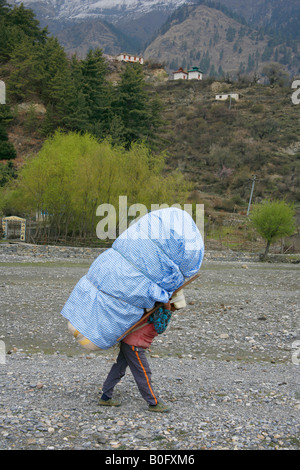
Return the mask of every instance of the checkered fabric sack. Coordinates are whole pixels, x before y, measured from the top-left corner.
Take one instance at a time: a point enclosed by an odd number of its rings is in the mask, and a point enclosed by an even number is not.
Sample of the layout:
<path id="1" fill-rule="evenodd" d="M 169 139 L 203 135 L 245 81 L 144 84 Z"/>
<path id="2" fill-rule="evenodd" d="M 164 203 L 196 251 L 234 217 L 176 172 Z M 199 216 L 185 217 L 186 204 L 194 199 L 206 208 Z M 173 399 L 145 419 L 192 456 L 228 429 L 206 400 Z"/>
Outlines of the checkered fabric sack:
<path id="1" fill-rule="evenodd" d="M 116 239 L 111 247 L 99 255 L 92 264 L 86 275 L 82 277 L 74 288 L 62 310 L 62 314 L 76 330 L 100 349 L 107 349 L 116 344 L 118 338 L 141 318 L 145 309 L 152 309 L 156 303 L 167 303 L 171 297 L 173 292 L 181 286 L 186 279 L 196 274 L 199 270 L 203 259 L 204 251 L 203 241 L 199 231 L 193 220 L 187 212 L 176 208 L 167 208 L 151 212 L 145 215 L 132 225 Z"/>

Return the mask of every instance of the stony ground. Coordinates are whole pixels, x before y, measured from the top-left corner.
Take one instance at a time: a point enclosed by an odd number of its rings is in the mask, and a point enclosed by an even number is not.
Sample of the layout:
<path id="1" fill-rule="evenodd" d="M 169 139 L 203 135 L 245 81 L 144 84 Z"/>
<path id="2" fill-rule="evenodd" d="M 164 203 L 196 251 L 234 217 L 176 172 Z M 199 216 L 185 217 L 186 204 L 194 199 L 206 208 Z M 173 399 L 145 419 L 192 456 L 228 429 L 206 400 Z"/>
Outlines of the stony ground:
<path id="1" fill-rule="evenodd" d="M 122 406 L 114 409 L 99 407 L 98 402 L 99 391 L 117 352 L 116 348 L 91 354 L 80 348 L 67 331 L 65 320 L 59 313 L 78 279 L 86 272 L 92 260 L 52 260 L 11 255 L 0 255 L 0 345 L 7 353 L 0 355 L 0 449 L 23 449 L 176 450 L 187 451 L 203 449 L 277 449 L 300 450 L 299 424 L 300 402 L 299 380 L 300 364 L 299 285 L 299 265 L 204 261 L 200 278 L 186 289 L 188 308 L 174 314 L 167 332 L 156 339 L 149 354 L 155 389 L 164 402 L 171 404 L 171 412 L 167 414 L 156 414 L 148 412 L 129 371 L 116 389 L 116 397 L 121 399 Z"/>

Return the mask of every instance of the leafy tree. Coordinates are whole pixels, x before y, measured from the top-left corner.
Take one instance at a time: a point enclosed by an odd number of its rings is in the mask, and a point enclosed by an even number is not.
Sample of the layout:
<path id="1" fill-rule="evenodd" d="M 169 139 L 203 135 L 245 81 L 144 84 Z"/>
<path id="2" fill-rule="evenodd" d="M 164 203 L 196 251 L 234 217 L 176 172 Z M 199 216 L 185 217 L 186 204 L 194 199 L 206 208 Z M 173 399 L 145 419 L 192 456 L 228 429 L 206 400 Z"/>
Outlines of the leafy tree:
<path id="1" fill-rule="evenodd" d="M 140 64 L 127 64 L 123 73 L 120 81 L 115 91 L 115 97 L 112 103 L 112 108 L 115 116 L 118 116 L 118 120 L 120 129 L 127 148 L 131 145 L 132 142 L 140 141 L 144 139 L 149 139 L 153 132 L 153 129 L 159 125 L 159 100 L 155 99 L 151 100 L 145 89 L 145 84 L 143 70 Z"/>
<path id="2" fill-rule="evenodd" d="M 8 94 L 11 99 L 19 101 L 25 98 L 33 96 L 36 92 L 42 88 L 41 84 L 43 80 L 44 74 L 43 65 L 41 59 L 41 48 L 33 44 L 29 38 L 26 38 L 17 45 L 12 53 L 10 62 L 13 67 L 8 83 Z"/>
<path id="3" fill-rule="evenodd" d="M 68 61 L 65 52 L 58 42 L 56 38 L 48 38 L 45 43 L 33 43 L 31 37 L 26 37 L 20 43 L 16 45 L 12 53 L 10 62 L 13 66 L 8 85 L 8 90 L 11 98 L 15 100 L 19 100 L 37 95 L 47 104 L 51 100 L 51 91 L 52 81 L 56 74 L 66 70 L 68 66 Z"/>
<path id="4" fill-rule="evenodd" d="M 126 140 L 126 132 L 125 127 L 121 118 L 117 115 L 115 115 L 111 121 L 110 132 L 111 141 L 113 146 L 117 145 L 119 146 L 125 144 Z"/>
<path id="5" fill-rule="evenodd" d="M 52 108 L 49 107 L 49 113 L 47 117 L 49 131 L 59 127 L 69 130 L 74 130 L 82 132 L 88 128 L 88 111 L 83 92 L 77 87 L 70 67 L 66 63 L 66 66 L 57 72 L 50 82 L 49 87 L 49 95 Z"/>
<path id="6" fill-rule="evenodd" d="M 203 55 L 201 60 L 200 63 L 200 69 L 205 73 L 207 73 L 209 70 L 210 66 L 210 62 L 209 51 L 207 50 Z M 220 54 L 221 56 L 222 52 L 222 50 Z"/>
<path id="7" fill-rule="evenodd" d="M 49 136 L 54 133 L 55 129 L 57 128 L 57 124 L 55 116 L 54 107 L 52 104 L 48 104 L 46 109 L 46 113 L 41 128 L 41 134 L 44 136 Z"/>
<path id="8" fill-rule="evenodd" d="M 39 122 L 38 123 L 38 119 L 35 107 L 33 103 L 31 103 L 29 107 L 28 112 L 23 125 L 26 132 L 30 134 L 35 131 L 37 130 Z"/>
<path id="9" fill-rule="evenodd" d="M 30 9 L 24 7 L 23 3 L 19 6 L 15 6 L 9 11 L 8 16 L 8 20 L 9 24 L 17 26 L 24 34 L 27 38 L 28 36 L 37 42 L 44 42 L 48 33 L 47 28 L 41 30 L 39 25 L 39 21 L 35 17 L 34 12 Z"/>
<path id="10" fill-rule="evenodd" d="M 0 164 L 0 187 L 4 187 L 12 178 L 16 178 L 17 176 L 17 174 L 12 161 L 11 160 L 4 164 Z"/>
<path id="11" fill-rule="evenodd" d="M 1 1 L 0 6 L 0 62 L 6 62 L 9 60 L 10 56 L 9 52 L 10 50 L 10 44 L 9 46 L 10 36 L 9 31 L 6 22 L 6 10 Z"/>
<path id="12" fill-rule="evenodd" d="M 113 204 L 118 214 L 119 196 L 124 194 L 128 199 L 128 204 L 138 203 L 143 204 L 149 209 L 153 203 L 162 204 L 184 203 L 187 193 L 187 186 L 181 174 L 174 173 L 166 177 L 162 174 L 165 156 L 152 154 L 144 144 L 133 143 L 129 151 L 120 146 L 112 146 L 108 140 L 100 142 L 90 134 L 56 132 L 53 137 L 47 140 L 38 155 L 28 160 L 20 170 L 18 179 L 9 186 L 5 199 L 6 207 L 21 215 L 29 216 L 41 211 L 48 214 L 47 229 L 54 239 L 75 235 L 81 237 L 96 236 L 96 208 L 103 203 Z M 42 225 L 39 230 L 47 230 Z"/>
<path id="13" fill-rule="evenodd" d="M 5 1 L 1 0 L 0 3 L 0 60 L 4 62 L 9 61 L 16 46 L 20 45 L 25 39 L 30 39 L 31 43 L 45 43 L 48 33 L 47 28 L 40 29 L 38 20 L 36 20 L 35 15 L 32 10 L 25 8 L 23 4 L 19 6 L 14 6 L 8 5 Z"/>
<path id="14" fill-rule="evenodd" d="M 73 96 L 73 100 L 69 101 L 69 113 L 68 111 L 68 107 L 64 108 L 63 124 L 67 129 L 84 133 L 89 127 L 89 114 L 86 102 L 85 97 L 82 91 L 79 91 L 79 93 Z"/>
<path id="15" fill-rule="evenodd" d="M 78 60 L 75 55 L 70 61 L 56 38 L 48 37 L 47 29 L 41 29 L 32 11 L 22 5 L 11 7 L 4 0 L 0 0 L 0 61 L 9 61 L 7 87 L 7 94 L 10 102 L 18 102 L 26 100 L 41 100 L 47 109 L 41 130 L 42 134 L 50 136 L 58 127 L 68 131 L 88 132 L 100 139 L 107 138 L 110 134 L 114 145 L 125 144 L 128 150 L 132 142 L 147 140 L 148 145 L 157 145 L 156 130 L 161 124 L 161 103 L 156 95 L 152 100 L 146 91 L 143 70 L 140 64 L 127 64 L 119 85 L 115 88 L 107 79 L 107 64 L 100 49 L 90 50 L 84 60 Z M 34 126 L 34 119 L 28 119 L 26 124 L 28 128 Z"/>
<path id="16" fill-rule="evenodd" d="M 0 107 L 0 160 L 8 160 L 16 158 L 16 152 L 14 147 L 12 143 L 8 141 L 7 126 L 10 121 L 11 121 L 12 117 L 10 109 L 7 105 L 1 104 Z"/>
<path id="17" fill-rule="evenodd" d="M 158 148 L 160 143 L 160 140 L 157 133 L 158 129 L 160 129 L 164 122 L 162 118 L 162 112 L 163 106 L 161 101 L 158 95 L 156 94 L 153 99 L 149 100 L 149 122 L 148 129 L 147 142 L 150 148 L 154 150 Z"/>
<path id="18" fill-rule="evenodd" d="M 7 0 L 0 0 L 0 11 L 1 15 L 4 14 L 2 15 L 6 14 L 9 5 L 8 4 L 6 1 Z"/>
<path id="19" fill-rule="evenodd" d="M 37 91 L 42 100 L 47 103 L 51 100 L 51 85 L 57 74 L 67 73 L 69 67 L 69 63 L 65 52 L 62 46 L 58 42 L 57 38 L 49 37 L 45 43 L 41 49 L 40 47 L 40 53 L 38 59 L 41 65 L 42 69 L 42 74 L 41 89 Z"/>
<path id="20" fill-rule="evenodd" d="M 263 62 L 270 60 L 273 54 L 273 46 L 271 45 L 266 45 L 266 46 L 262 54 L 262 56 L 261 58 Z"/>
<path id="21" fill-rule="evenodd" d="M 102 52 L 99 48 L 94 51 L 90 50 L 86 57 L 81 63 L 81 72 L 82 76 L 81 83 L 81 90 L 84 96 L 87 107 L 89 120 L 89 129 L 91 132 L 99 137 L 104 137 L 108 132 L 110 126 L 111 116 L 110 111 L 111 99 L 110 86 L 106 80 L 107 68 Z"/>
<path id="22" fill-rule="evenodd" d="M 16 157 L 16 152 L 14 147 L 12 143 L 7 140 L 8 141 L 0 141 L 0 160 L 4 160 L 13 159 Z"/>
<path id="23" fill-rule="evenodd" d="M 234 39 L 236 34 L 236 29 L 231 27 L 230 25 L 228 29 L 227 28 L 226 37 L 227 41 L 232 42 L 233 42 Z"/>
<path id="24" fill-rule="evenodd" d="M 280 64 L 274 63 L 272 63 L 265 66 L 262 71 L 263 75 L 264 75 L 268 78 L 270 85 L 278 85 L 281 87 L 283 87 L 287 85 L 289 81 L 289 76 L 288 74 L 283 68 Z"/>
<path id="25" fill-rule="evenodd" d="M 295 213 L 293 206 L 288 204 L 283 201 L 266 201 L 262 203 L 255 205 L 250 216 L 251 222 L 258 232 L 267 242 L 266 248 L 263 256 L 263 260 L 267 257 L 271 243 L 272 243 L 281 237 L 293 234 L 295 227 L 294 220 L 293 220 Z"/>

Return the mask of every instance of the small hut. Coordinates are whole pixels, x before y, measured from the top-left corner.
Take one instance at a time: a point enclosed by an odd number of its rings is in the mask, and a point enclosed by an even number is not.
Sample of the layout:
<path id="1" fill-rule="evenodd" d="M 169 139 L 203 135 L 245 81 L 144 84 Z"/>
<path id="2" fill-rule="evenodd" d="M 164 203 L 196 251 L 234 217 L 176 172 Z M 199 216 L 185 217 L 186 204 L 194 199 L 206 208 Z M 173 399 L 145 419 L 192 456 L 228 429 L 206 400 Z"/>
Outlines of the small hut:
<path id="1" fill-rule="evenodd" d="M 26 229 L 26 219 L 15 216 L 10 216 L 2 219 L 2 227 L 4 234 L 4 239 L 15 238 L 13 239 L 18 238 L 22 241 L 25 241 Z"/>

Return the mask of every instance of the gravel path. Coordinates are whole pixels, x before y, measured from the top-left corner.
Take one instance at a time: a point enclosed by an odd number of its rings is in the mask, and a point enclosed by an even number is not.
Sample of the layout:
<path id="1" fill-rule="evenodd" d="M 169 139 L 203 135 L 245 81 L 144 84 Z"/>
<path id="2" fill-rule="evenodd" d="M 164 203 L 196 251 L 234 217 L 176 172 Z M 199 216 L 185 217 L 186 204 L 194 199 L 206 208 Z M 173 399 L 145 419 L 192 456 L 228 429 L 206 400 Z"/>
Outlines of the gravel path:
<path id="1" fill-rule="evenodd" d="M 149 413 L 129 371 L 116 388 L 116 397 L 123 401 L 120 408 L 102 408 L 97 405 L 99 391 L 117 352 L 117 348 L 90 354 L 80 348 L 67 331 L 65 321 L 59 313 L 76 282 L 88 269 L 92 260 L 57 260 L 53 261 L 4 254 L 0 258 L 0 346 L 5 347 L 6 355 L 0 355 L 0 449 L 63 449 L 144 450 L 253 449 L 300 449 L 299 423 L 300 403 L 299 379 L 300 365 L 299 284 L 299 265 L 285 264 L 271 264 L 204 261 L 200 278 L 186 289 L 187 308 L 174 314 L 167 332 L 157 338 L 148 354 L 156 392 L 172 407 L 169 414 Z"/>

